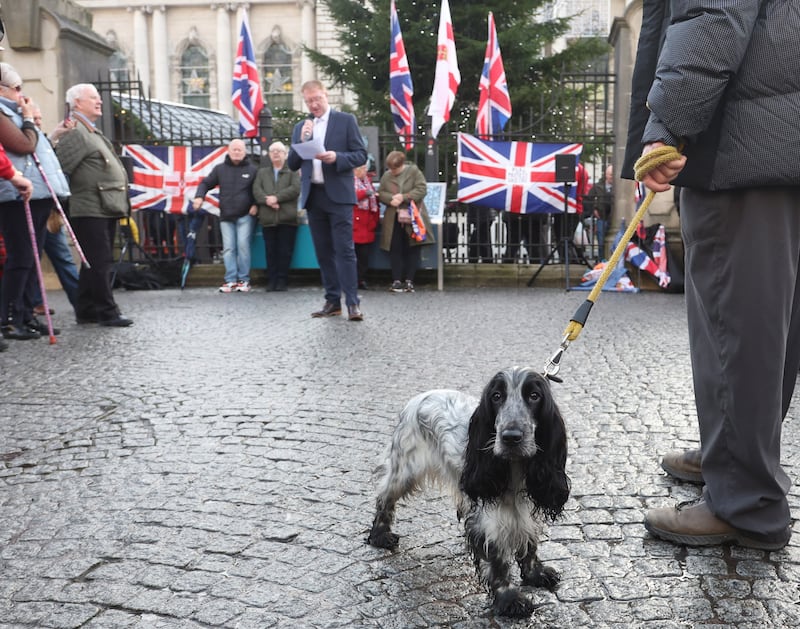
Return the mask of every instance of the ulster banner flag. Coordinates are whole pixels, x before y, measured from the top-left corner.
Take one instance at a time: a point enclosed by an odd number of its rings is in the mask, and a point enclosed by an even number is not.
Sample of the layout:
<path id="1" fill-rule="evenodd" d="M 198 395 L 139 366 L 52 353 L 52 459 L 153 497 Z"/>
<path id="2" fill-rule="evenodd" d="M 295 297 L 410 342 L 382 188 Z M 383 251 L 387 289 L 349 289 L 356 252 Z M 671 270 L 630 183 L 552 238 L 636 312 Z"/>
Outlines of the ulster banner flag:
<path id="1" fill-rule="evenodd" d="M 520 142 L 499 142 L 485 141 L 461 132 L 458 136 L 458 192 L 457 197 L 459 201 L 517 213 L 548 213 L 565 212 L 564 184 L 555 182 L 555 157 L 559 154 L 581 155 L 583 144 L 547 144 Z M 567 211 L 573 214 L 577 208 L 575 186 L 569 188 Z"/>
<path id="2" fill-rule="evenodd" d="M 132 210 L 153 210 L 176 214 L 186 213 L 198 185 L 217 163 L 223 161 L 228 147 L 149 146 L 139 145 L 123 145 L 122 155 L 133 159 L 133 180 L 129 187 Z M 206 197 L 203 208 L 212 214 L 219 215 L 218 189 L 214 189 Z"/>
<path id="3" fill-rule="evenodd" d="M 441 128 L 449 119 L 461 78 L 457 62 L 453 28 L 448 0 L 442 0 L 438 33 L 437 56 L 435 71 L 433 91 L 428 112 L 432 120 L 431 133 L 432 137 L 436 138 Z"/>

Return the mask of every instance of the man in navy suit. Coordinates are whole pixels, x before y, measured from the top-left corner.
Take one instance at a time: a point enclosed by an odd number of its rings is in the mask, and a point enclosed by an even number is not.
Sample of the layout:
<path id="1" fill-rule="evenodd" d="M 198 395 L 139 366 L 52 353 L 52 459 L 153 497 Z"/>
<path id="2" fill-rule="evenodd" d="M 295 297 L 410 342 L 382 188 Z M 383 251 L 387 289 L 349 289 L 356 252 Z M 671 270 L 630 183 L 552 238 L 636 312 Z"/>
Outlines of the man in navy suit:
<path id="1" fill-rule="evenodd" d="M 302 85 L 302 94 L 312 117 L 295 125 L 292 135 L 292 145 L 316 138 L 324 138 L 324 150 L 310 159 L 302 159 L 293 148 L 286 159 L 290 169 L 301 171 L 301 190 L 299 205 L 307 210 L 310 231 L 320 269 L 325 295 L 325 303 L 321 310 L 312 313 L 311 317 L 330 317 L 341 315 L 341 297 L 344 292 L 349 321 L 361 321 L 363 317 L 357 292 L 357 272 L 355 251 L 353 241 L 352 208 L 356 202 L 353 169 L 367 161 L 367 152 L 355 117 L 351 114 L 335 111 L 329 106 L 325 87 L 319 81 L 311 80 Z"/>

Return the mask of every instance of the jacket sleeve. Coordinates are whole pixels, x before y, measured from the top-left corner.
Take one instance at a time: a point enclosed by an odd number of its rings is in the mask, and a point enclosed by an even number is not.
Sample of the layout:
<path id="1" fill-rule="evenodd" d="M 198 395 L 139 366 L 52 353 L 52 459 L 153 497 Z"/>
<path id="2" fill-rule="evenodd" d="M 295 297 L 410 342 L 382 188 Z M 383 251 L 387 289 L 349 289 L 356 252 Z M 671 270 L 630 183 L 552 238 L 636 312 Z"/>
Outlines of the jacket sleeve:
<path id="1" fill-rule="evenodd" d="M 427 191 L 427 185 L 423 173 L 415 165 L 410 165 L 411 171 L 409 181 L 411 188 L 403 192 L 406 194 L 417 203 L 421 201 L 425 198 Z"/>
<path id="2" fill-rule="evenodd" d="M 0 176 L 4 179 L 12 179 L 15 174 L 15 169 L 12 163 L 5 152 L 4 147 L 0 143 Z"/>
<path id="3" fill-rule="evenodd" d="M 300 177 L 298 173 L 293 171 L 290 171 L 289 185 L 277 191 L 276 196 L 279 203 L 294 200 L 298 198 L 300 194 L 301 186 Z"/>
<path id="4" fill-rule="evenodd" d="M 643 137 L 644 142 L 661 141 L 674 146 L 686 141 L 690 142 L 709 127 L 730 80 L 735 76 L 749 46 L 751 34 L 756 23 L 762 2 L 750 0 L 689 0 L 671 4 L 679 12 L 672 15 L 656 70 L 655 79 L 648 94 L 647 104 L 651 112 Z"/>
<path id="5" fill-rule="evenodd" d="M 266 178 L 272 175 L 271 168 L 265 167 L 263 168 L 259 168 L 254 178 L 252 188 L 252 192 L 257 205 L 264 205 L 264 201 L 267 194 L 264 183 Z"/>
<path id="6" fill-rule="evenodd" d="M 38 140 L 38 134 L 35 128 L 29 127 L 27 123 L 21 130 L 14 121 L 4 114 L 0 113 L 0 142 L 7 150 L 20 155 L 30 154 L 34 153 Z"/>
<path id="7" fill-rule="evenodd" d="M 219 182 L 218 166 L 215 166 L 212 170 L 201 182 L 198 186 L 195 194 L 195 198 L 205 198 L 208 191 L 218 186 Z"/>
<path id="8" fill-rule="evenodd" d="M 88 153 L 88 145 L 83 136 L 81 131 L 76 128 L 69 131 L 62 136 L 55 148 L 56 155 L 61 165 L 62 171 L 68 175 L 71 175 L 85 159 Z"/>
<path id="9" fill-rule="evenodd" d="M 336 167 L 338 172 L 345 172 L 367 163 L 367 151 L 355 117 L 351 114 L 346 114 L 340 113 L 339 116 L 346 116 L 345 120 L 346 138 L 346 148 L 342 151 L 337 151 L 336 162 Z"/>
<path id="10" fill-rule="evenodd" d="M 378 197 L 381 203 L 388 206 L 391 202 L 393 196 L 398 191 L 390 188 L 395 188 L 390 183 L 392 176 L 388 170 L 382 176 L 379 183 L 378 192 Z"/>
<path id="11" fill-rule="evenodd" d="M 287 155 L 287 165 L 291 170 L 296 171 L 301 168 L 303 160 L 290 145 L 289 151 Z M 301 122 L 295 125 L 292 133 L 291 144 L 297 143 L 300 137 L 300 129 L 303 123 Z"/>

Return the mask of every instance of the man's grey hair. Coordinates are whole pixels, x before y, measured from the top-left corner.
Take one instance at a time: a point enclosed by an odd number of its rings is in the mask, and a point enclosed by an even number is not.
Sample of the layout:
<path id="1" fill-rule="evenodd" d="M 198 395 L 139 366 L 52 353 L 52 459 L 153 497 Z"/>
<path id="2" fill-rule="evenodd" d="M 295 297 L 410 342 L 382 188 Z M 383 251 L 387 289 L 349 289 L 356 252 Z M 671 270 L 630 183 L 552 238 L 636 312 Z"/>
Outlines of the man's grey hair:
<path id="1" fill-rule="evenodd" d="M 96 91 L 96 87 L 90 83 L 81 83 L 72 86 L 66 91 L 65 102 L 68 103 L 70 107 L 74 107 L 77 100 L 82 97 L 85 92 L 90 89 Z"/>

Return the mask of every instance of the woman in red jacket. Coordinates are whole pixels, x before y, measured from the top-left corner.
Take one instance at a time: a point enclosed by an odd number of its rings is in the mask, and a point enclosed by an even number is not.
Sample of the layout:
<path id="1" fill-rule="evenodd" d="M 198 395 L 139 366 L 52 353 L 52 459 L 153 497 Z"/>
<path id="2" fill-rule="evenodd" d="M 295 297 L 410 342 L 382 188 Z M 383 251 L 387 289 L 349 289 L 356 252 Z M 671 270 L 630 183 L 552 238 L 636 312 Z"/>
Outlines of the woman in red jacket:
<path id="1" fill-rule="evenodd" d="M 367 168 L 366 164 L 354 169 L 355 187 L 357 202 L 353 210 L 353 238 L 357 260 L 358 289 L 367 289 L 367 285 L 365 280 L 367 271 L 370 251 L 372 244 L 375 240 L 375 232 L 380 220 L 380 215 L 376 198 L 376 193 L 371 180 L 367 173 Z"/>

